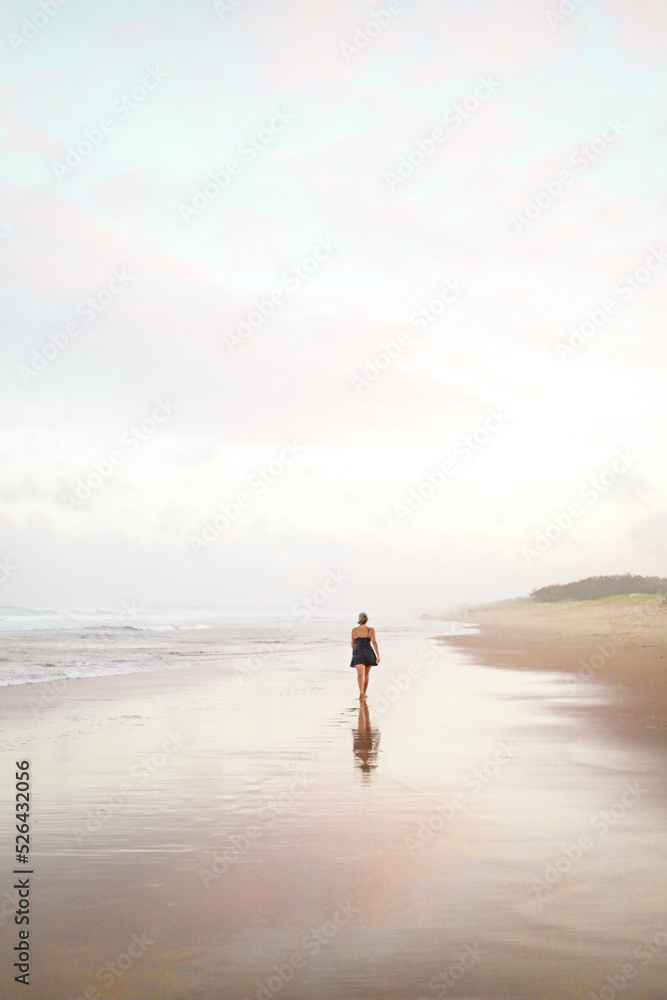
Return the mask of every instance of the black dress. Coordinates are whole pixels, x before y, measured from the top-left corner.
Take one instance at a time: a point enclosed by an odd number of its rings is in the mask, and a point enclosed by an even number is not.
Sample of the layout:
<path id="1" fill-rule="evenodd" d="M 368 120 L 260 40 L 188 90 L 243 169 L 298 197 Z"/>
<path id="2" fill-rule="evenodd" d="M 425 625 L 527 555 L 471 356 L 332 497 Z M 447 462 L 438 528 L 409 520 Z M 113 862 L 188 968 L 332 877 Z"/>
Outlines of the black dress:
<path id="1" fill-rule="evenodd" d="M 363 664 L 367 666 L 377 665 L 377 659 L 374 651 L 371 645 L 371 639 L 369 635 L 365 637 L 356 637 L 351 661 L 350 666 L 355 667 L 359 664 Z"/>

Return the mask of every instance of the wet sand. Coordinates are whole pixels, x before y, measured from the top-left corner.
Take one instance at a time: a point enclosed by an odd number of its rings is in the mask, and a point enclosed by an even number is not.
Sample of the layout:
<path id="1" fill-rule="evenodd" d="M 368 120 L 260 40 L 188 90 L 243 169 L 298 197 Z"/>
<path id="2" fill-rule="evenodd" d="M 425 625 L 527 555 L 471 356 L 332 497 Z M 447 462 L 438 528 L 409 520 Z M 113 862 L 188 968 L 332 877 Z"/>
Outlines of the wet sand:
<path id="1" fill-rule="evenodd" d="M 26 688 L 4 689 L 2 705 L 2 811 L 6 815 L 14 759 L 30 758 L 34 785 L 32 964 L 30 992 L 14 984 L 6 959 L 0 974 L 3 996 L 129 1000 L 269 1000 L 399 1000 L 452 997 L 486 1000 L 565 1000 L 622 994 L 623 1000 L 663 1000 L 667 941 L 664 777 L 667 773 L 665 748 L 658 740 L 635 746 L 596 722 L 596 711 L 615 695 L 600 683 L 588 682 L 575 697 L 589 708 L 586 720 L 569 711 L 575 700 L 567 674 L 556 672 L 488 668 L 473 653 L 423 639 L 439 633 L 432 623 L 403 636 L 381 639 L 382 664 L 372 671 L 367 710 L 358 706 L 348 648 L 274 659 L 240 686 L 227 667 L 210 662 L 185 671 L 77 680 L 37 716 L 28 708 Z M 16 931 L 7 915 L 0 930 L 6 955 Z M 14 867 L 4 842 L 3 872 Z"/>

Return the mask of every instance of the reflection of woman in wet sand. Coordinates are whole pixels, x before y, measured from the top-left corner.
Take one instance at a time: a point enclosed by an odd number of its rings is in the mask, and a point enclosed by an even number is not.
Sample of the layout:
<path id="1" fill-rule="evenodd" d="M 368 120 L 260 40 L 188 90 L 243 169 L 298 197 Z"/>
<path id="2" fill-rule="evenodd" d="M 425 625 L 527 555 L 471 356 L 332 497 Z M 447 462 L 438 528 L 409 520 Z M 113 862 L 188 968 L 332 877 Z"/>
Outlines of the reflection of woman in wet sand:
<path id="1" fill-rule="evenodd" d="M 364 698 L 359 705 L 358 728 L 353 730 L 353 750 L 361 770 L 366 776 L 377 767 L 377 760 L 380 736 L 378 730 L 371 728 L 369 711 L 367 702 Z"/>
<path id="2" fill-rule="evenodd" d="M 367 625 L 368 617 L 363 611 L 359 616 L 357 625 L 352 631 L 352 645 L 353 653 L 350 666 L 357 669 L 360 699 L 365 698 L 369 680 L 370 667 L 380 662 L 379 652 L 375 635 L 375 630 Z"/>

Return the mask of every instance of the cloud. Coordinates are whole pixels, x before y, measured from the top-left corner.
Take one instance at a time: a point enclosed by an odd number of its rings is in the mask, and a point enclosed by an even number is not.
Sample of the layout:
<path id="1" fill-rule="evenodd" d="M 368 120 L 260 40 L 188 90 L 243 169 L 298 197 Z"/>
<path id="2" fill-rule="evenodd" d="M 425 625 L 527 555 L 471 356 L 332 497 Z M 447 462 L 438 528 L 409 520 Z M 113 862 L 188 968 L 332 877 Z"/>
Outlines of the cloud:
<path id="1" fill-rule="evenodd" d="M 453 603 L 527 591 L 541 571 L 522 562 L 519 544 L 623 447 L 635 448 L 639 463 L 567 542 L 546 555 L 544 571 L 583 576 L 654 557 L 648 542 L 666 487 L 660 432 L 663 292 L 661 273 L 621 300 L 615 284 L 641 267 L 656 239 L 666 182 L 658 169 L 665 75 L 655 59 L 665 36 L 664 11 L 653 4 L 641 16 L 627 3 L 583 4 L 557 29 L 547 24 L 548 2 L 528 9 L 520 0 L 409 4 L 347 62 L 341 48 L 371 16 L 366 4 L 288 0 L 268 7 L 246 0 L 222 20 L 210 3 L 191 10 L 152 0 L 138 6 L 122 2 L 93 11 L 69 5 L 9 66 L 6 85 L 7 179 L 0 202 L 10 235 L 0 243 L 11 285 L 6 301 L 1 410 L 7 492 L 0 541 L 24 568 L 11 582 L 17 599 L 120 600 L 191 602 L 292 600 L 339 556 L 355 567 L 355 603 Z M 201 563 L 189 563 L 188 534 L 237 495 L 257 467 L 271 460 L 287 439 L 305 447 L 308 456 L 249 509 Z M 393 507 L 496 407 L 506 406 L 512 422 L 411 521 L 400 524 Z M 95 468 L 162 396 L 174 400 L 179 412 L 71 515 L 61 496 Z M 159 63 L 167 78 L 60 182 L 51 163 Z M 572 357 L 561 361 L 554 348 L 611 294 L 619 308 Z M 628 127 L 581 171 L 571 157 L 601 134 L 609 117 L 627 121 Z M 305 264 L 322 238 L 340 244 L 316 267 Z M 522 232 L 512 219 L 540 196 L 539 213 Z M 106 290 L 113 272 L 125 268 L 133 277 L 110 299 Z M 205 204 L 188 224 L 179 209 L 199 190 Z M 461 280 L 466 291 L 441 310 L 445 282 Z M 487 101 L 471 98 L 482 76 L 500 82 Z M 210 178 L 232 160 L 241 167 L 223 188 Z M 53 337 L 74 321 L 81 332 L 55 351 Z M 268 123 L 284 107 L 295 119 L 274 135 Z M 87 296 L 106 300 L 88 323 L 81 312 Z M 357 392 L 351 379 L 366 369 L 377 373 Z M 574 178 L 560 193 L 554 179 L 566 168 Z M 448 133 L 436 150 L 428 145 L 437 126 Z M 468 97 L 467 116 L 444 116 Z M 414 320 L 423 309 L 433 310 L 425 329 Z M 402 184 L 386 181 L 402 165 Z M 27 383 L 19 368 L 37 365 Z M 252 327 L 231 350 L 229 340 Z"/>

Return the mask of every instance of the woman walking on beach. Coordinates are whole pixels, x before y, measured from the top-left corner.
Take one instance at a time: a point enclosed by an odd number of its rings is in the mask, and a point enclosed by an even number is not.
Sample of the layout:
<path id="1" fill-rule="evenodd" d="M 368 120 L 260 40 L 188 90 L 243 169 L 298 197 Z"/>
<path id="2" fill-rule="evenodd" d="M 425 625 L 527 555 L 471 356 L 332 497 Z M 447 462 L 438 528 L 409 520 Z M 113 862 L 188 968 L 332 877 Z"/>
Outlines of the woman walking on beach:
<path id="1" fill-rule="evenodd" d="M 380 657 L 375 634 L 375 630 L 367 625 L 368 617 L 363 611 L 359 616 L 357 625 L 351 633 L 353 654 L 350 666 L 356 668 L 358 677 L 359 695 L 360 700 L 365 698 L 368 685 L 370 668 L 380 662 Z"/>

